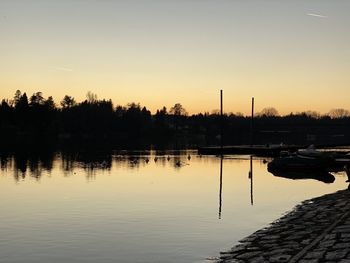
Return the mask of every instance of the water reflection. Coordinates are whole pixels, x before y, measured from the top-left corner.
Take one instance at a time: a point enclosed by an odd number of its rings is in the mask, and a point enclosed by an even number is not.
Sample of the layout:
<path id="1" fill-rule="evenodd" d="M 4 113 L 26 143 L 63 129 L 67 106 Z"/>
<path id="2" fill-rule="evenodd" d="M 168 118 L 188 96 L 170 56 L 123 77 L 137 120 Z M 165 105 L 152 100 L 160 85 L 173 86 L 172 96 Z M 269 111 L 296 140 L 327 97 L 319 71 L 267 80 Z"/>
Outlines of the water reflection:
<path id="1" fill-rule="evenodd" d="M 220 250 L 276 219 L 300 201 L 345 188 L 342 179 L 332 184 L 324 184 L 314 180 L 300 181 L 281 180 L 267 172 L 266 166 L 260 158 L 247 156 L 201 157 L 192 151 L 174 152 L 154 151 L 132 152 L 110 151 L 108 152 L 69 152 L 26 154 L 16 153 L 0 154 L 2 188 L 1 197 L 4 201 L 0 204 L 2 227 L 0 225 L 0 255 L 6 262 L 33 263 L 68 261 L 101 262 L 108 263 L 117 261 L 127 263 L 142 262 L 200 262 L 205 257 L 218 254 Z M 14 174 L 18 175 L 16 180 L 21 183 L 13 183 Z"/>
<path id="2" fill-rule="evenodd" d="M 27 176 L 33 177 L 38 180 L 44 172 L 50 175 L 50 172 L 53 168 L 53 164 L 55 156 L 55 152 L 43 152 L 34 154 L 26 152 L 22 152 L 14 154 L 4 152 L 0 154 L 1 171 L 13 170 L 14 174 L 14 177 L 16 181 L 23 179 Z"/>
<path id="3" fill-rule="evenodd" d="M 87 180 L 92 181 L 96 180 L 96 176 L 102 171 L 110 171 L 114 168 L 137 169 L 153 164 L 159 166 L 170 166 L 177 171 L 190 164 L 194 156 L 201 159 L 201 156 L 196 156 L 196 152 L 190 150 L 186 151 L 150 151 L 118 151 L 96 152 L 41 152 L 31 153 L 27 152 L 7 153 L 1 153 L 0 158 L 1 170 L 13 173 L 15 181 L 22 181 L 29 177 L 38 180 L 44 175 L 50 175 L 52 169 L 57 168 L 61 171 L 64 177 L 74 176 L 78 170 L 83 170 Z M 224 159 L 230 160 L 230 157 L 220 156 L 219 189 L 219 197 L 218 218 L 221 219 L 223 210 L 223 187 Z M 253 206 L 253 157 L 250 156 L 249 170 L 248 171 L 250 183 L 250 202 Z M 242 157 L 233 158 L 241 161 Z M 245 156 L 244 160 L 247 160 Z"/>
<path id="4" fill-rule="evenodd" d="M 178 170 L 185 166 L 190 164 L 191 158 L 195 151 L 150 151 L 116 151 L 94 152 L 17 152 L 13 153 L 7 152 L 0 153 L 0 167 L 1 171 L 12 171 L 16 181 L 23 180 L 28 176 L 39 180 L 43 174 L 49 175 L 54 166 L 55 161 L 59 159 L 59 164 L 64 176 L 70 176 L 75 174 L 75 169 L 83 169 L 86 173 L 87 179 L 93 180 L 99 171 L 110 171 L 114 165 L 116 168 L 138 169 L 153 163 L 157 165 L 164 166 L 168 165 Z"/>
<path id="5" fill-rule="evenodd" d="M 250 168 L 249 172 L 250 186 L 250 197 L 251 205 L 255 204 L 254 203 L 253 194 L 253 156 L 250 156 Z"/>
<path id="6" fill-rule="evenodd" d="M 223 166 L 224 156 L 221 155 L 220 158 L 220 164 L 219 183 L 219 207 L 218 218 L 221 219 L 222 217 L 222 211 L 223 197 L 222 199 L 223 193 Z M 249 158 L 249 165 L 248 174 L 248 178 L 250 182 L 250 203 L 253 207 L 254 203 L 254 199 L 253 178 L 253 158 L 252 154 Z M 236 157 L 232 159 L 238 160 L 247 160 L 243 157 Z M 227 159 L 231 159 L 233 158 L 229 157 L 224 158 Z M 264 160 L 263 163 L 265 163 Z"/>
<path id="7" fill-rule="evenodd" d="M 297 180 L 302 179 L 312 179 L 320 181 L 329 184 L 329 183 L 333 183 L 335 180 L 335 178 L 331 173 L 324 171 L 304 172 L 300 171 L 275 171 L 271 172 L 274 176 L 281 177 L 289 179 Z"/>
<path id="8" fill-rule="evenodd" d="M 219 195 L 219 219 L 221 219 L 222 205 L 222 188 L 223 166 L 223 157 L 221 154 L 220 159 L 220 177 L 219 175 L 220 180 Z"/>

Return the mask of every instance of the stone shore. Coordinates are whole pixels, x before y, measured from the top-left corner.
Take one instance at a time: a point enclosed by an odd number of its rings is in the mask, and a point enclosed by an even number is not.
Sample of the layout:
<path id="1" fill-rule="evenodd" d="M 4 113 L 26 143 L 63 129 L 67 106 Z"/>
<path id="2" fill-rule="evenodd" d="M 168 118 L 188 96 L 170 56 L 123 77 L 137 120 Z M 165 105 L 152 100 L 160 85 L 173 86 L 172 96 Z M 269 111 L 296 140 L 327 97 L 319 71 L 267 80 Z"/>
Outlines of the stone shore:
<path id="1" fill-rule="evenodd" d="M 350 193 L 347 189 L 335 193 L 304 201 L 300 205 L 296 206 L 294 210 L 273 223 L 268 227 L 258 231 L 240 241 L 238 245 L 226 252 L 220 252 L 220 258 L 215 262 L 220 263 L 268 262 L 296 262 L 305 263 L 332 262 L 350 263 Z"/>

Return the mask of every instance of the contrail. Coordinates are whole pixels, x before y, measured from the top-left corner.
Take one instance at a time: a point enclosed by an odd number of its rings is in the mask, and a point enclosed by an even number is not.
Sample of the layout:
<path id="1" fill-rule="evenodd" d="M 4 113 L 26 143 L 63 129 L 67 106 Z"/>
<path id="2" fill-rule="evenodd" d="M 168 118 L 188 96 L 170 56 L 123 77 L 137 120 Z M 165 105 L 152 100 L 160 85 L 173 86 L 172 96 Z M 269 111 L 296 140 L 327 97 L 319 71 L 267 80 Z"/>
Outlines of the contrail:
<path id="1" fill-rule="evenodd" d="M 313 13 L 307 13 L 308 16 L 311 16 L 321 18 L 327 18 L 327 16 L 319 14 Z"/>

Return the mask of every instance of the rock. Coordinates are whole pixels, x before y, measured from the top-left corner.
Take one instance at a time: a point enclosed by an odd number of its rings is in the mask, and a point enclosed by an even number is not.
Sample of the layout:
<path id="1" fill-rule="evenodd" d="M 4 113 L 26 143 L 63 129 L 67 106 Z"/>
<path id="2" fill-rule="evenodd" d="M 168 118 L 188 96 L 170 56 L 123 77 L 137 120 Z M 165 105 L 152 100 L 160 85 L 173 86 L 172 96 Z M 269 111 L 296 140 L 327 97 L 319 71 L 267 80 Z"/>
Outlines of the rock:
<path id="1" fill-rule="evenodd" d="M 324 257 L 325 251 L 319 251 L 315 252 L 308 252 L 305 256 L 304 258 L 307 259 L 322 259 Z"/>
<path id="2" fill-rule="evenodd" d="M 254 251 L 252 252 L 248 252 L 241 254 L 237 256 L 237 259 L 243 259 L 245 260 L 250 259 L 259 255 L 263 252 L 259 251 Z"/>
<path id="3" fill-rule="evenodd" d="M 326 256 L 325 257 L 326 260 L 340 260 L 345 258 L 348 252 L 348 250 L 336 250 L 338 251 L 331 252 L 327 252 Z"/>
<path id="4" fill-rule="evenodd" d="M 253 234 L 241 240 L 241 244 L 232 248 L 230 251 L 221 253 L 221 258 L 218 262 L 222 263 L 265 262 L 274 262 L 276 263 L 287 262 L 300 252 L 304 253 L 297 262 L 300 263 L 313 263 L 322 262 L 327 263 L 337 262 L 350 263 L 350 192 L 345 190 L 306 201 L 296 207 L 293 211 L 272 223 L 269 227 L 257 231 Z M 312 248 L 307 246 L 320 237 L 322 238 Z M 348 217 L 341 221 L 337 221 L 347 213 L 349 213 Z M 339 223 L 333 229 L 329 229 L 335 222 Z M 329 233 L 323 234 L 326 229 Z M 302 251 L 306 248 L 310 251 Z"/>
<path id="5" fill-rule="evenodd" d="M 291 257 L 291 255 L 283 254 L 279 254 L 281 255 L 276 255 L 269 258 L 269 262 L 273 263 L 277 263 L 288 262 Z"/>

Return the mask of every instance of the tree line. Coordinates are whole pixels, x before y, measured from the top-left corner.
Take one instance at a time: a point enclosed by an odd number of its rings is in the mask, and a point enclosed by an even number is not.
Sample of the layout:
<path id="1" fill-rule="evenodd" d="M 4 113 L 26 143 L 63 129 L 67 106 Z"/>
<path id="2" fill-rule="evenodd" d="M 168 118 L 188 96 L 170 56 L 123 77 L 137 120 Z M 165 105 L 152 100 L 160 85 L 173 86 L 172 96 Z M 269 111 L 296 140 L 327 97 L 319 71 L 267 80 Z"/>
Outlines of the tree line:
<path id="1" fill-rule="evenodd" d="M 243 144 L 250 142 L 251 117 L 238 113 L 228 113 L 221 117 L 217 111 L 189 115 L 184 107 L 179 102 L 169 109 L 163 107 L 152 114 L 146 107 L 136 103 L 130 103 L 125 106 L 118 105 L 114 106 L 111 100 L 99 100 L 96 94 L 89 91 L 84 101 L 78 103 L 72 96 L 66 95 L 57 105 L 52 96 L 45 98 L 41 92 L 36 92 L 29 97 L 17 89 L 13 99 L 3 99 L 0 106 L 0 143 L 21 145 L 25 143 L 37 144 L 56 143 L 63 145 L 73 145 L 77 143 L 81 145 L 106 145 L 112 147 L 134 147 L 140 145 L 165 145 L 192 147 L 219 144 L 221 125 L 224 131 L 224 144 Z M 350 113 L 344 109 L 336 109 L 325 115 L 310 111 L 280 116 L 275 108 L 269 107 L 264 109 L 255 117 L 253 122 L 255 143 L 299 143 L 315 142 L 332 143 L 340 141 L 347 141 L 350 133 Z"/>

